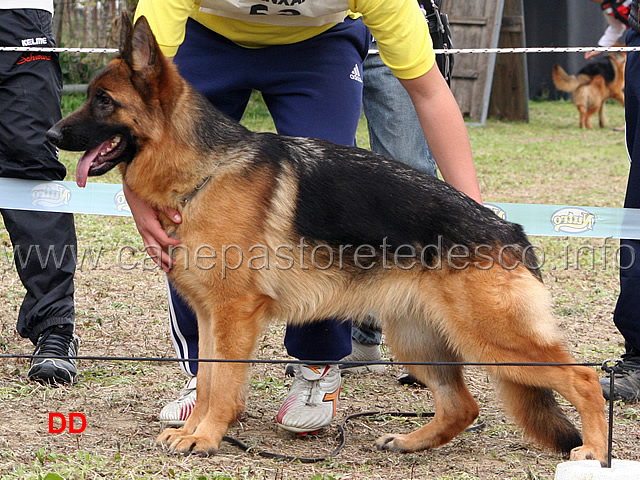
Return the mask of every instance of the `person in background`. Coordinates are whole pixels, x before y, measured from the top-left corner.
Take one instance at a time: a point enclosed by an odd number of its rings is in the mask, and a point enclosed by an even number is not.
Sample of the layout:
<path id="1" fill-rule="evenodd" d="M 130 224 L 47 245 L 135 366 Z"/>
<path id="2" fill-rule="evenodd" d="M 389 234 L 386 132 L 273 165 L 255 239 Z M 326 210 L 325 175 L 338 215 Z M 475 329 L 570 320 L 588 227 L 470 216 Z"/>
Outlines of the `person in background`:
<path id="1" fill-rule="evenodd" d="M 591 0 L 592 2 L 600 4 L 602 12 L 607 22 L 608 26 L 604 33 L 598 41 L 598 46 L 603 47 L 610 47 L 615 45 L 622 35 L 624 35 L 629 25 L 628 22 L 631 0 L 626 0 L 621 2 L 596 0 Z M 585 52 L 585 59 L 590 59 L 598 55 L 601 52 L 595 51 Z"/>
<path id="2" fill-rule="evenodd" d="M 620 292 L 614 312 L 613 321 L 625 340 L 625 352 L 619 365 L 620 373 L 616 375 L 614 387 L 613 400 L 622 400 L 629 403 L 640 402 L 640 240 L 628 239 L 620 239 Z M 627 57 L 625 72 L 625 99 L 626 143 L 629 156 L 631 162 L 624 205 L 625 208 L 640 208 L 640 51 L 629 51 Z M 628 18 L 630 28 L 626 36 L 626 46 L 640 46 L 640 26 L 638 20 L 638 0 L 633 0 Z M 610 399 L 609 378 L 602 378 L 601 383 L 605 398 Z"/>
<path id="3" fill-rule="evenodd" d="M 47 384 L 73 384 L 78 377 L 76 361 L 59 357 L 77 356 L 79 339 L 75 334 L 74 282 L 77 241 L 73 215 L 66 213 L 0 209 L 4 222 L 12 243 L 16 268 L 26 291 L 17 319 L 17 331 L 23 337 L 31 340 L 39 357 L 32 360 L 28 374 L 29 379 Z M 36 180 L 63 180 L 67 169 L 59 162 L 57 149 L 46 140 L 45 134 L 61 117 L 62 76 L 57 53 L 33 53 L 22 51 L 0 53 L 0 176 Z M 56 47 L 52 29 L 53 0 L 34 0 L 27 2 L 15 0 L 0 0 L 0 45 L 22 47 L 30 45 Z"/>

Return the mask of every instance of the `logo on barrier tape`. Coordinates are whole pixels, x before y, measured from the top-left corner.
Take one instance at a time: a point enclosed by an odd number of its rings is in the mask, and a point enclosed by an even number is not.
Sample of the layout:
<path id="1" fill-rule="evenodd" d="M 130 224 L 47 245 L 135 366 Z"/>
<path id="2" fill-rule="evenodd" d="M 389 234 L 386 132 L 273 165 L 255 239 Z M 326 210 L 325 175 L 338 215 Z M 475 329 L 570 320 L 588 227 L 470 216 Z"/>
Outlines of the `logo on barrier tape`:
<path id="1" fill-rule="evenodd" d="M 595 215 L 583 209 L 579 208 L 568 207 L 559 210 L 554 213 L 551 218 L 551 222 L 553 226 L 554 231 L 568 233 L 581 233 L 593 230 L 595 225 Z"/>
<path id="2" fill-rule="evenodd" d="M 52 182 L 37 185 L 31 189 L 32 203 L 35 206 L 50 207 L 56 207 L 64 205 L 68 206 L 71 199 L 71 190 L 63 184 Z"/>
<path id="3" fill-rule="evenodd" d="M 507 214 L 505 210 L 495 205 L 487 203 L 485 203 L 484 206 L 489 209 L 499 217 L 504 220 L 506 220 L 507 216 Z"/>
<path id="4" fill-rule="evenodd" d="M 126 200 L 123 190 L 119 190 L 115 195 L 114 197 L 114 201 L 117 211 L 122 212 L 122 211 L 131 212 L 131 210 Z"/>

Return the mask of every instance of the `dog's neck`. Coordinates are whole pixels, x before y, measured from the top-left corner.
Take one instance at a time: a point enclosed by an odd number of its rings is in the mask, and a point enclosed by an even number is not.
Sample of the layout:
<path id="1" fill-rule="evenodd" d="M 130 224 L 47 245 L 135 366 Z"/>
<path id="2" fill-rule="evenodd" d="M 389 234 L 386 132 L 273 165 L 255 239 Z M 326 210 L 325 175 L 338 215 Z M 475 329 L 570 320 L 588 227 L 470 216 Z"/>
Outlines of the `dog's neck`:
<path id="1" fill-rule="evenodd" d="M 210 180 L 212 175 L 208 175 L 204 180 L 185 196 L 182 199 L 182 203 L 181 201 L 182 206 L 185 206 Z"/>

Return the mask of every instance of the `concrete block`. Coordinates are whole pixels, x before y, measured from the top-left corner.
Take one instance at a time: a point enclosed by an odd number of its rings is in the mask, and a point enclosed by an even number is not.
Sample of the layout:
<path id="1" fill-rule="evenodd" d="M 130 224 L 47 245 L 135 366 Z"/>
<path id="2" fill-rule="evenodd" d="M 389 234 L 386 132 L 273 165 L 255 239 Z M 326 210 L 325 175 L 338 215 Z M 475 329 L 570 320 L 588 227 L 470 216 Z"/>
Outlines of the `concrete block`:
<path id="1" fill-rule="evenodd" d="M 640 462 L 625 460 L 613 460 L 611 468 L 602 468 L 599 461 L 595 460 L 585 460 L 581 461 L 565 462 L 558 465 L 554 479 L 557 480 L 640 480 Z"/>

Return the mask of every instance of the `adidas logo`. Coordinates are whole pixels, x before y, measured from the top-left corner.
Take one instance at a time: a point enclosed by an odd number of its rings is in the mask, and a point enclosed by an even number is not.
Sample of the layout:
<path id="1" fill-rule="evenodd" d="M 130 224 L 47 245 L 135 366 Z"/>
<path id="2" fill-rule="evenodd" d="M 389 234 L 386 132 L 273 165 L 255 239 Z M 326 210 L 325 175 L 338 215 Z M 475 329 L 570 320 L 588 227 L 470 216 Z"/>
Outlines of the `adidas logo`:
<path id="1" fill-rule="evenodd" d="M 355 80 L 361 83 L 363 83 L 362 76 L 361 78 L 360 70 L 357 64 L 356 64 L 353 69 L 350 75 L 351 80 Z"/>

